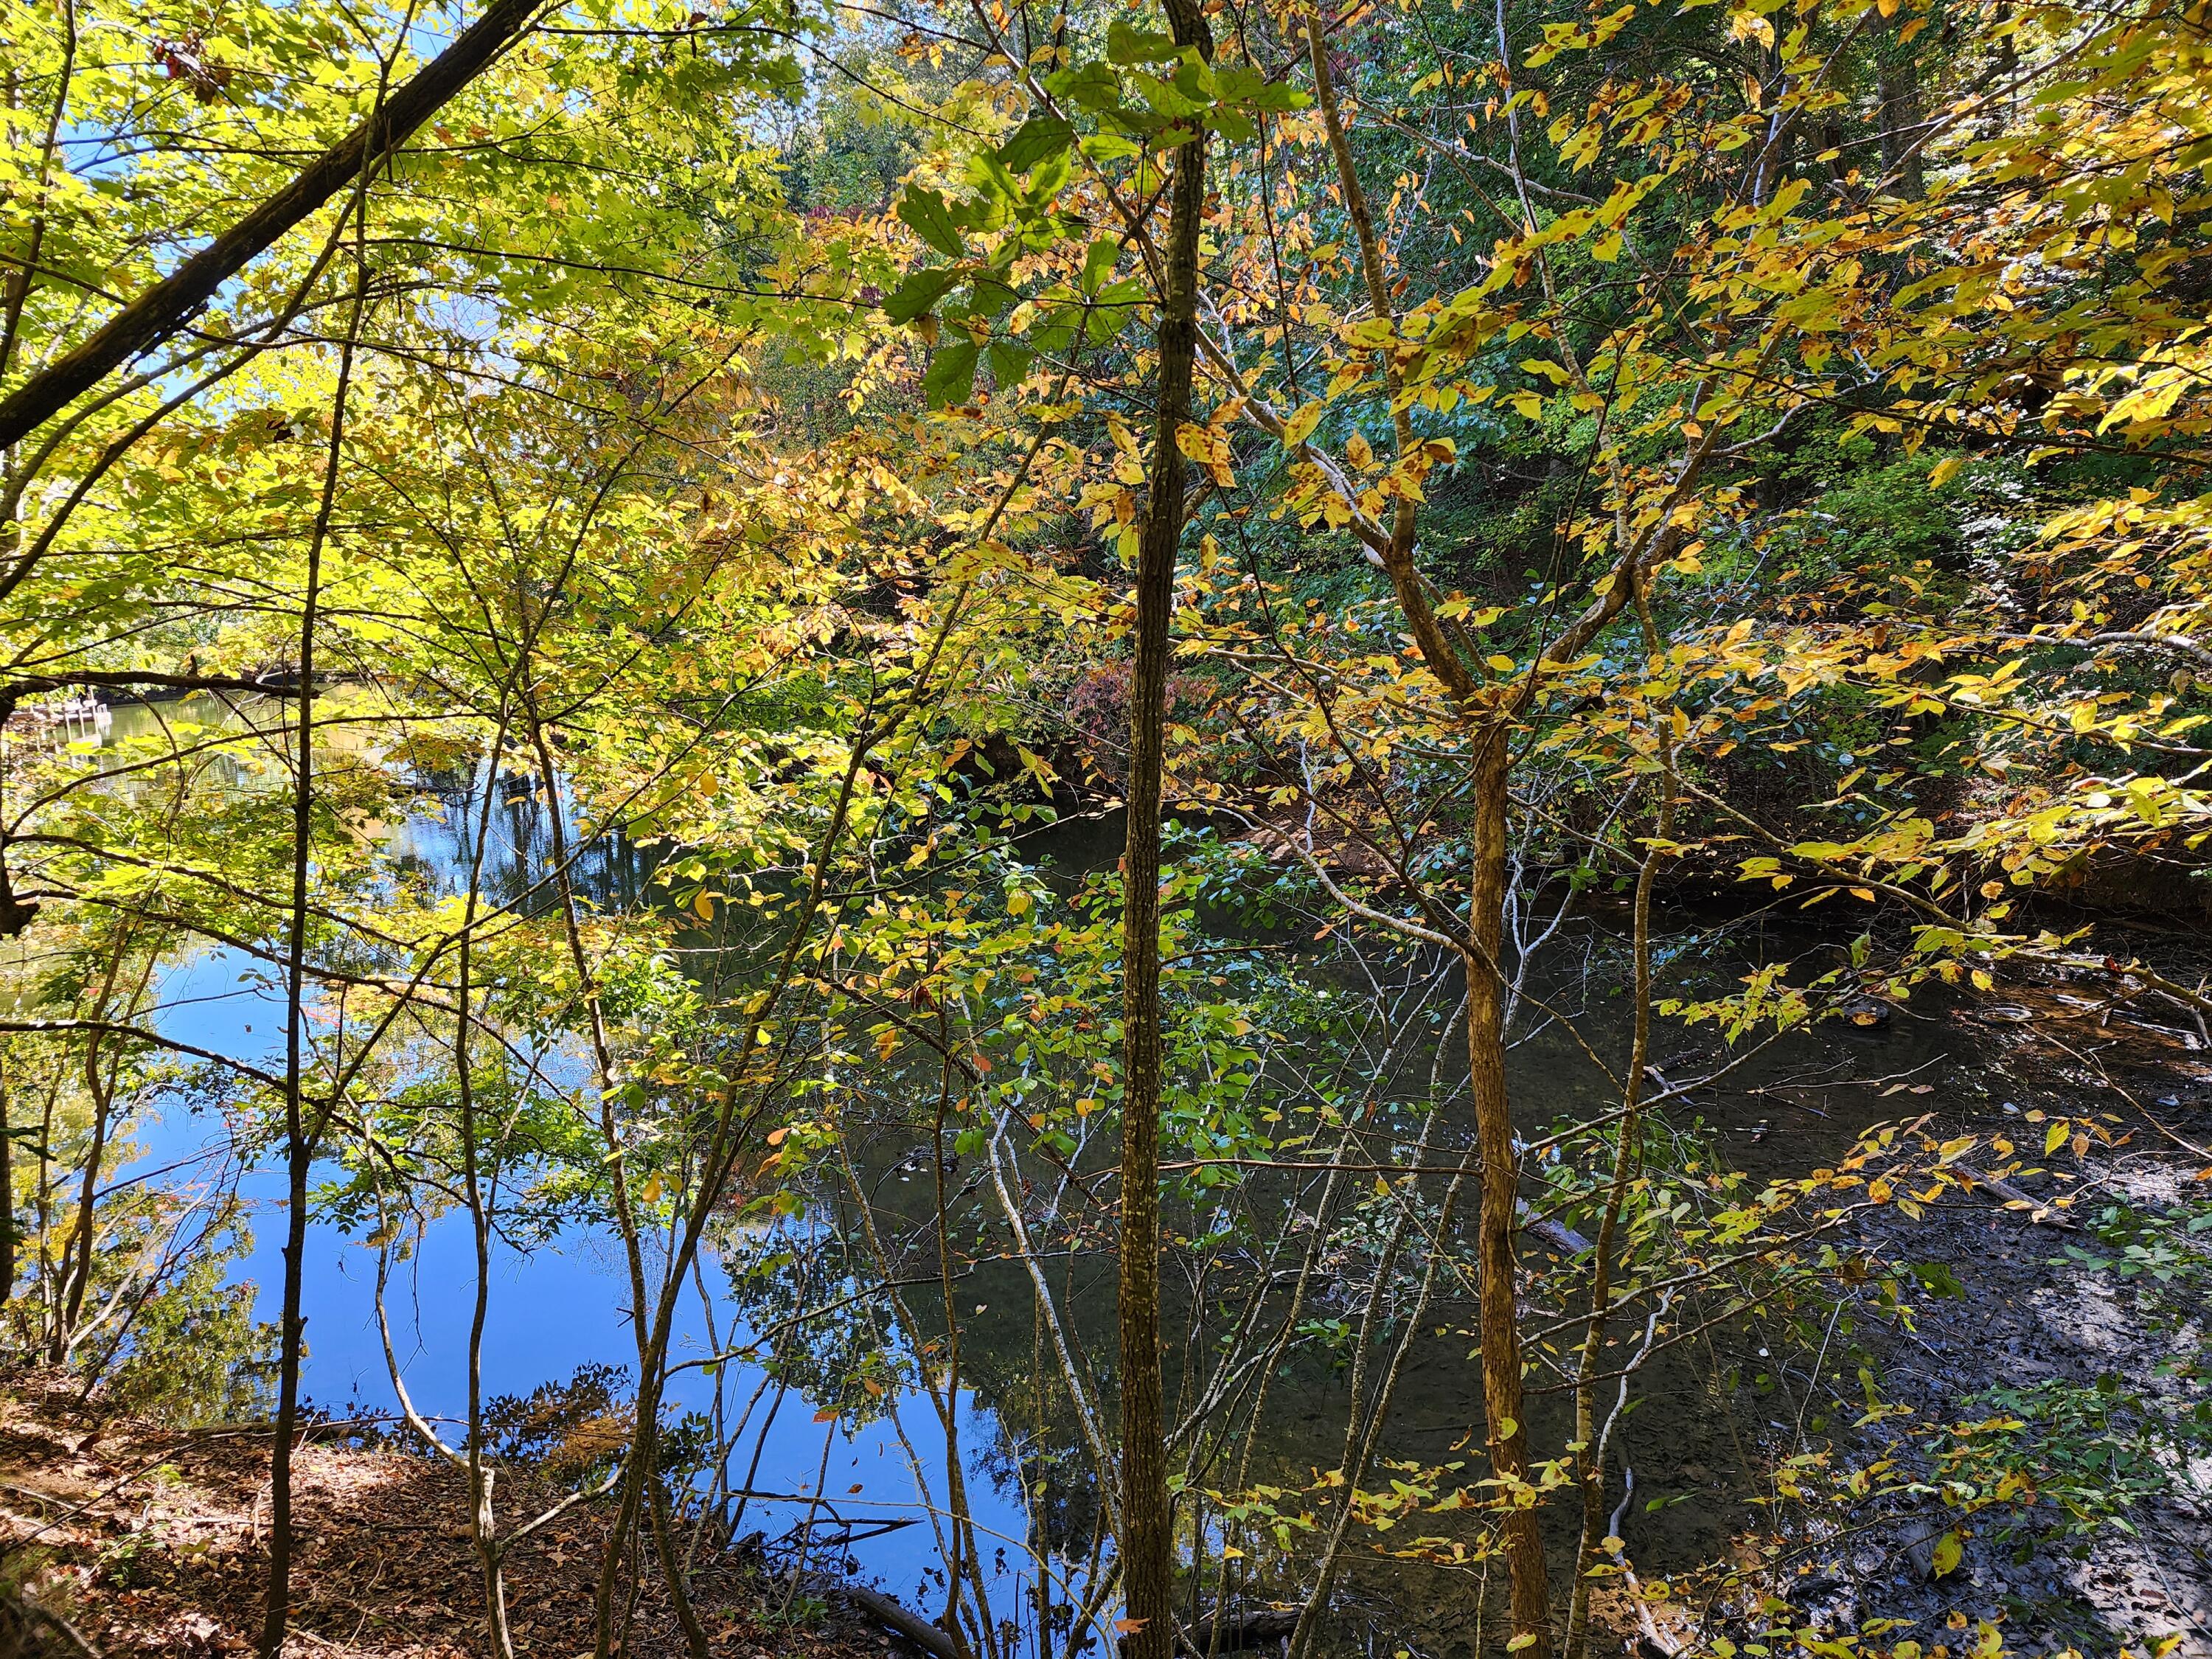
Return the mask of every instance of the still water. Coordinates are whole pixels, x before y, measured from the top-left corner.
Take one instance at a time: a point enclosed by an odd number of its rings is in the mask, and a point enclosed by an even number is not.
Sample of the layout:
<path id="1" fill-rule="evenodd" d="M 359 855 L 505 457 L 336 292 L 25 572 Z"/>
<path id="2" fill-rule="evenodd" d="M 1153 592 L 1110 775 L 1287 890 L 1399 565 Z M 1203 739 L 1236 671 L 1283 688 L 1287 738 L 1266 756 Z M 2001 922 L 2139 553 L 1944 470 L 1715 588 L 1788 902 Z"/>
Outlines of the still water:
<path id="1" fill-rule="evenodd" d="M 738 1362 L 678 1370 L 667 1389 L 672 1413 L 711 1411 L 719 1395 L 732 1420 L 757 1401 L 737 1485 L 756 1491 L 744 1524 L 775 1536 L 803 1518 L 832 1548 L 817 1561 L 836 1567 L 847 1558 L 844 1522 L 852 1522 L 849 1557 L 864 1573 L 913 1595 L 938 1563 L 927 1511 L 939 1498 L 915 1474 L 944 1468 L 945 1437 L 936 1415 L 920 1398 L 897 1401 L 872 1423 L 819 1419 L 812 1401 L 785 1397 L 762 1370 Z M 608 1236 L 575 1224 L 528 1250 L 495 1243 L 482 1377 L 485 1396 L 526 1397 L 544 1384 L 566 1382 L 586 1368 L 635 1365 L 629 1285 L 621 1251 Z M 309 1229 L 302 1303 L 308 1314 L 303 1390 L 315 1407 L 332 1417 L 390 1420 L 399 1409 L 375 1307 L 377 1252 L 359 1236 L 318 1217 Z M 453 1209 L 431 1222 L 390 1281 L 386 1297 L 399 1376 L 416 1408 L 454 1435 L 465 1413 L 467 1346 L 476 1267 L 467 1215 Z M 478 789 L 495 791 L 484 854 L 483 890 L 495 902 L 515 897 L 543 878 L 551 848 L 545 803 L 526 786 L 478 775 L 442 779 L 423 805 L 378 829 L 387 858 L 409 877 L 453 892 L 465 884 Z M 138 1156 L 119 1175 L 186 1192 L 234 1187 L 253 1220 L 247 1248 L 230 1269 L 234 1281 L 254 1286 L 258 1318 L 275 1322 L 281 1305 L 284 1182 L 276 1154 L 241 1161 L 233 1125 L 217 1110 L 179 1109 L 131 1126 Z M 157 973 L 149 1024 L 174 1041 L 282 1073 L 285 999 L 270 964 L 241 951 L 206 947 L 164 965 Z M 81 746 L 106 750 L 189 727 L 187 744 L 249 727 L 249 719 L 209 698 L 151 706 L 125 704 L 67 734 Z M 1029 1529 L 1018 1481 L 1009 1496 L 982 1467 L 986 1449 L 1000 1438 L 990 1406 L 965 1389 L 957 1403 L 956 1436 L 978 1455 L 969 1492 L 978 1528 L 1018 1547 Z M 711 1260 L 683 1306 L 671 1349 L 678 1365 L 745 1346 L 751 1334 Z M 597 905 L 615 909 L 649 901 L 651 854 L 611 837 L 581 848 L 573 867 L 577 887 Z M 230 786 L 249 791 L 267 786 L 268 770 L 250 757 L 221 762 Z M 802 1224 L 793 1245 L 808 1248 Z"/>
<path id="2" fill-rule="evenodd" d="M 678 1370 L 669 1389 L 676 1410 L 753 1409 L 731 1484 L 752 1490 L 746 1522 L 773 1536 L 804 1519 L 826 1543 L 823 1565 L 848 1565 L 919 1607 L 943 1603 L 933 1514 L 945 1501 L 947 1435 L 925 1397 L 895 1392 L 867 1422 L 841 1418 L 797 1387 L 740 1362 Z M 1971 1033 L 1935 1007 L 1904 1011 L 1876 1030 L 1828 1025 L 1739 1068 L 1676 1117 L 1698 1120 L 1718 1157 L 1754 1171 L 1808 1167 L 1841 1151 L 1866 1124 L 1910 1114 L 1889 1083 L 1922 1093 L 1939 1085 L 1951 1109 L 1989 1104 Z M 1075 1486 L 1038 1473 L 1081 1460 L 1074 1429 L 1036 1402 L 1040 1340 L 1028 1281 L 1012 1262 L 984 1261 L 960 1285 L 967 1372 L 954 1412 L 958 1457 L 996 1606 L 1018 1604 L 1027 1551 L 1066 1551 L 1084 1524 Z M 1727 1354 L 1653 1368 L 1630 1427 L 1639 1492 L 1659 1504 L 1631 1545 L 1661 1558 L 1707 1559 L 1725 1550 L 1745 1495 L 1722 1475 L 1770 1425 L 1759 1395 L 1716 1383 Z M 530 1250 L 495 1248 L 483 1381 L 487 1394 L 521 1396 L 590 1366 L 635 1364 L 627 1273 L 607 1237 L 573 1225 Z M 1602 1107 L 1607 1090 L 1582 1044 L 1619 1060 L 1626 1048 L 1618 946 L 1601 911 L 1569 924 L 1535 987 L 1574 1026 L 1530 1012 L 1512 1060 L 1519 1113 L 1530 1128 Z M 394 866 L 448 892 L 465 880 L 475 802 L 493 790 L 484 886 L 495 901 L 527 891 L 547 867 L 552 810 L 538 793 L 477 770 L 435 781 L 419 806 L 374 829 Z M 362 1241 L 319 1218 L 308 1234 L 307 1392 L 332 1416 L 389 1415 L 398 1404 L 374 1311 L 375 1255 Z M 453 1211 L 428 1226 L 387 1295 L 398 1370 L 417 1409 L 447 1423 L 462 1415 L 475 1267 L 466 1215 Z M 282 1071 L 284 1002 L 264 963 L 215 948 L 167 963 L 158 978 L 158 1027 L 176 1041 Z M 136 1175 L 172 1186 L 234 1180 L 258 1223 L 234 1276 L 256 1285 L 261 1317 L 274 1320 L 280 1283 L 281 1180 L 268 1158 L 239 1169 L 230 1127 L 218 1115 L 181 1112 L 137 1127 Z M 1390 1652 L 1397 1631 L 1434 1651 L 1473 1650 L 1487 1580 L 1480 1568 L 1354 1560 L 1346 1586 L 1351 1647 Z M 1252 1480 L 1296 1486 L 1340 1461 L 1348 1385 L 1345 1354 L 1297 1349 L 1271 1382 L 1261 1437 L 1243 1463 Z M 1477 1371 L 1463 1340 L 1442 1328 L 1412 1348 L 1379 1455 L 1435 1464 L 1461 1455 L 1480 1425 Z M 1775 953 L 1819 956 L 1832 949 L 1814 934 L 1681 915 L 1666 945 L 1670 984 L 1717 986 Z M 721 1263 L 710 1261 L 685 1304 L 673 1349 L 678 1362 L 743 1347 L 754 1328 Z M 652 853 L 610 836 L 584 849 L 575 879 L 596 905 L 614 909 L 654 902 Z M 1113 1262 L 1103 1248 L 1069 1259 L 1062 1288 L 1072 1336 L 1094 1356 L 1112 1352 Z M 923 1214 L 934 1186 L 915 1147 L 893 1133 L 860 1149 L 886 1216 Z M 1030 846 L 1066 872 L 1111 864 L 1119 827 L 1094 821 L 1068 824 Z M 96 741 L 111 746 L 188 717 L 215 731 L 243 720 L 221 705 L 118 708 Z M 838 1259 L 850 1208 L 832 1204 L 776 1242 Z M 1695 1076 L 1720 1053 L 1691 1032 L 1658 1051 L 1670 1075 Z M 1433 1041 L 1399 1052 L 1397 1066 L 1437 1075 Z M 1357 1285 L 1325 1289 L 1316 1306 L 1341 1311 L 1357 1300 Z M 235 784 L 259 787 L 250 763 Z"/>

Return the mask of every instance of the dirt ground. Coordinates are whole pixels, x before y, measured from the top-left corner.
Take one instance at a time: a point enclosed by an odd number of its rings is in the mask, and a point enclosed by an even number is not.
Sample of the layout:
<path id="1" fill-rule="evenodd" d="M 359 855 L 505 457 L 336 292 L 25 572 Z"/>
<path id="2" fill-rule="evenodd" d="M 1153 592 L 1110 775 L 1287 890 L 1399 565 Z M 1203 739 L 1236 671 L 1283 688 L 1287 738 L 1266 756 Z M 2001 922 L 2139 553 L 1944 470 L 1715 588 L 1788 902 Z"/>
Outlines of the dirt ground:
<path id="1" fill-rule="evenodd" d="M 78 1407 L 70 1385 L 48 1375 L 0 1378 L 0 1583 L 58 1615 L 84 1644 L 107 1659 L 158 1655 L 186 1658 L 248 1652 L 258 1628 L 266 1568 L 266 1432 L 176 1432 Z M 474 1659 L 488 1651 L 475 1559 L 465 1529 L 465 1486 L 457 1471 L 402 1452 L 308 1443 L 295 1462 L 298 1547 L 293 1577 L 296 1655 L 347 1659 Z M 781 1589 L 750 1571 L 708 1567 L 698 1577 L 696 1604 L 719 1659 L 872 1659 L 887 1650 L 888 1638 L 802 1601 L 780 1618 Z M 530 1659 L 572 1659 L 592 1650 L 592 1594 L 604 1520 L 581 1510 L 518 1547 L 508 1565 L 508 1601 L 518 1651 Z M 632 1616 L 631 1651 L 645 1659 L 682 1654 L 683 1638 L 649 1570 Z M 15 1635 L 15 1652 L 73 1654 L 70 1636 L 42 1624 L 43 1637 Z M 500 1502 L 502 1517 L 517 1515 L 535 1494 L 520 1488 Z"/>
<path id="2" fill-rule="evenodd" d="M 2116 1200 L 2153 1210 L 2206 1197 L 2212 1166 L 2212 1045 L 2181 1024 L 2143 1025 L 2059 981 L 2008 988 L 2006 1000 L 1950 1012 L 1995 1033 L 1974 1110 L 1942 1113 L 1943 1133 L 2008 1134 L 2027 1157 L 2015 1186 L 2051 1206 L 2038 1223 L 1984 1188 L 1945 1199 L 1923 1222 L 1887 1221 L 1869 1231 L 1884 1256 L 1942 1273 L 1878 1338 L 1880 1392 L 1911 1414 L 1835 1441 L 1845 1468 L 1905 1445 L 1905 1425 L 1945 1425 L 1973 1417 L 1984 1390 L 2112 1382 L 2186 1407 L 2206 1395 L 2185 1363 L 2203 1355 L 2212 1310 L 2160 1315 L 2151 1280 L 2085 1269 L 2069 1245 L 2115 1254 L 2076 1227 Z M 1832 1632 L 1858 1630 L 1875 1619 L 1903 1620 L 1882 1641 L 1917 1640 L 1928 1653 L 1971 1654 L 1986 1623 L 2010 1653 L 2212 1659 L 2212 1517 L 2206 1468 L 2182 1470 L 2169 1461 L 2165 1486 L 2087 1538 L 2066 1536 L 2052 1506 L 1967 1517 L 1929 1494 L 1811 1523 L 1801 1533 L 1792 1607 Z M 2036 1112 L 2101 1121 L 2106 1135 L 2083 1154 L 2040 1158 Z M 1818 1389 L 1844 1424 L 1860 1406 L 1861 1382 L 1846 1374 L 1819 1380 Z M 1961 1547 L 1957 1562 L 1937 1572 L 1930 1546 L 1954 1531 Z"/>

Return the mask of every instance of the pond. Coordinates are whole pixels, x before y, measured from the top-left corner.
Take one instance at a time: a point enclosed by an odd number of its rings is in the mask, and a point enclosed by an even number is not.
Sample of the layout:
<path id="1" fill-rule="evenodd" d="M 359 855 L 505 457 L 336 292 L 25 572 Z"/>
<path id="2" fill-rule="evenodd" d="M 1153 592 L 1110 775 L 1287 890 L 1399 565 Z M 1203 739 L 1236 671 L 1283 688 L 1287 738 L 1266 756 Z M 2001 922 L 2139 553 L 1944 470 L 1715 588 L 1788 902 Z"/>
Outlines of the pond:
<path id="1" fill-rule="evenodd" d="M 957 1471 L 979 1546 L 976 1576 L 1011 1632 L 1066 1622 L 1096 1565 L 1097 1485 L 1053 1354 L 1072 1348 L 1103 1376 L 1114 1342 L 1114 1255 L 1103 1217 L 1085 1213 L 1110 1150 L 1085 1145 L 1069 1166 L 1023 1148 L 937 1159 L 911 1113 L 849 1120 L 853 1181 L 823 1192 L 802 1218 L 721 1229 L 678 1320 L 670 1406 L 714 1431 L 729 1531 L 809 1540 L 813 1563 L 872 1580 L 918 1608 L 945 1601 L 939 1531 Z M 1841 1155 L 1865 1127 L 1940 1106 L 1955 1117 L 2002 1110 L 2006 1080 L 1989 1067 L 1986 1035 L 1935 999 L 1824 1024 L 1765 1048 L 1667 1109 L 1675 1148 L 1692 1172 L 1727 1164 L 1760 1176 L 1802 1171 Z M 1750 1472 L 1804 1430 L 1803 1405 L 1783 1402 L 1763 1327 L 1739 1320 L 1652 1359 L 1619 1443 L 1636 1472 L 1632 1546 L 1654 1570 L 1722 1556 L 1749 1513 Z M 1275 1073 L 1358 1072 L 1369 1079 L 1372 1166 L 1448 1170 L 1470 1137 L 1455 1102 L 1465 1067 L 1449 1034 L 1457 983 L 1434 963 L 1347 962 L 1280 932 L 1260 941 L 1291 981 L 1364 1010 L 1328 1042 L 1267 1059 Z M 1321 1261 L 1298 1337 L 1237 1385 L 1258 1390 L 1243 1434 L 1211 1449 L 1217 1486 L 1301 1492 L 1342 1462 L 1360 1318 L 1393 1272 L 1354 1227 Z M 495 1245 L 483 1382 L 487 1395 L 520 1397 L 637 1363 L 626 1267 L 608 1234 L 572 1220 L 540 1242 Z M 1623 956 L 1612 911 L 1587 901 L 1566 911 L 1526 981 L 1510 1073 L 1523 1136 L 1605 1109 L 1613 1095 L 1591 1053 L 1618 1068 L 1629 1048 Z M 430 778 L 415 808 L 372 830 L 392 866 L 448 892 L 460 889 L 473 852 L 465 830 L 489 789 L 485 891 L 503 902 L 542 887 L 554 827 L 543 793 L 478 765 Z M 1503 1587 L 1486 1563 L 1436 1549 L 1352 1553 L 1335 1651 L 1471 1653 Z M 325 1214 L 308 1231 L 306 1393 L 331 1416 L 388 1419 L 398 1404 L 376 1312 L 377 1249 Z M 1407 1345 L 1370 1476 L 1480 1462 L 1481 1408 L 1464 1285 L 1444 1284 Z M 466 1215 L 452 1208 L 428 1221 L 386 1295 L 397 1370 L 417 1410 L 448 1425 L 463 1415 L 475 1267 Z M 233 1182 L 258 1224 L 230 1271 L 273 1321 L 281 1283 L 282 1177 L 271 1157 L 246 1153 L 219 1112 L 176 1110 L 132 1127 L 138 1158 L 125 1175 L 180 1189 Z M 155 1024 L 174 1041 L 282 1070 L 284 1000 L 264 962 L 219 947 L 165 962 L 155 986 Z M 1838 962 L 1846 938 L 1786 921 L 1672 914 L 1662 965 L 1668 994 L 1711 995 L 1771 960 Z M 1280 1264 L 1186 1249 L 1170 1270 L 1171 1393 L 1197 1389 L 1235 1312 L 1282 1304 Z M 886 1343 L 911 1357 L 949 1334 L 933 1237 L 940 1189 L 966 1252 L 956 1277 L 960 1376 L 950 1429 L 908 1370 L 854 1407 L 854 1355 Z M 583 849 L 574 877 L 592 903 L 610 910 L 661 903 L 654 851 L 607 836 Z M 1119 854 L 1119 820 L 1091 817 L 1027 835 L 1017 845 L 1065 891 Z M 87 748 L 125 742 L 187 717 L 213 732 L 243 729 L 253 713 L 198 703 L 120 707 Z M 1007 1175 L 1023 1189 L 1015 1207 L 1064 1243 L 1048 1255 L 1058 1328 L 1049 1328 L 1005 1212 Z M 1664 1032 L 1656 1057 L 1670 1081 L 1720 1070 L 1726 1055 L 1705 1026 Z M 1312 1194 L 1306 1176 L 1256 1171 L 1235 1201 L 1278 1210 L 1295 1238 Z M 892 1255 L 912 1297 L 837 1315 Z M 794 1261 L 826 1315 L 776 1329 Z M 1287 1566 L 1256 1574 L 1248 1591 L 1293 1596 L 1310 1536 L 1295 1534 Z M 688 972 L 705 974 L 722 935 L 702 923 L 682 937 Z M 1555 1391 L 1532 1404 L 1547 1444 L 1565 1439 L 1570 1402 Z M 1219 1566 L 1229 1539 L 1212 1524 L 1190 1547 Z M 1370 1379 L 1401 1332 L 1379 1321 Z M 1419 1179 L 1429 1225 L 1445 1179 Z M 578 1054 L 552 1054 L 548 1069 L 585 1076 Z M 249 764 L 233 786 L 263 787 Z M 1425 1143 L 1417 1126 L 1442 1101 Z"/>

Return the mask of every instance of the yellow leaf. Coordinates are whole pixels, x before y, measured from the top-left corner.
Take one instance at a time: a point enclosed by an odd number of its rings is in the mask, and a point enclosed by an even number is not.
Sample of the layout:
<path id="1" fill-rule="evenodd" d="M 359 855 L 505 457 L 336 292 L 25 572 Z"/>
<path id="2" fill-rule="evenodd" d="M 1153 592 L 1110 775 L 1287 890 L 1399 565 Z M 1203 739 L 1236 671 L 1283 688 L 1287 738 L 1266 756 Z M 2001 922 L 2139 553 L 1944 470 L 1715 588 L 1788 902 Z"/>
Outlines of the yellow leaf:
<path id="1" fill-rule="evenodd" d="M 2056 1152 L 2067 1139 L 2067 1123 L 2063 1120 L 2051 1121 L 2046 1129 L 2044 1144 L 2044 1155 L 2049 1156 Z"/>
<path id="2" fill-rule="evenodd" d="M 1946 457 L 1937 462 L 1930 471 L 1928 483 L 1930 489 L 1939 489 L 1962 469 L 1965 459 L 1964 456 L 1954 455 Z"/>
<path id="3" fill-rule="evenodd" d="M 1933 1553 L 1932 1562 L 1935 1576 L 1940 1577 L 1948 1574 L 1958 1567 L 1962 1559 L 1963 1547 L 1958 1533 L 1948 1531 L 1936 1545 Z"/>
<path id="4" fill-rule="evenodd" d="M 1306 441 L 1317 425 L 1322 411 L 1320 404 L 1308 404 L 1297 410 L 1284 423 L 1283 441 L 1286 447 L 1294 447 Z"/>

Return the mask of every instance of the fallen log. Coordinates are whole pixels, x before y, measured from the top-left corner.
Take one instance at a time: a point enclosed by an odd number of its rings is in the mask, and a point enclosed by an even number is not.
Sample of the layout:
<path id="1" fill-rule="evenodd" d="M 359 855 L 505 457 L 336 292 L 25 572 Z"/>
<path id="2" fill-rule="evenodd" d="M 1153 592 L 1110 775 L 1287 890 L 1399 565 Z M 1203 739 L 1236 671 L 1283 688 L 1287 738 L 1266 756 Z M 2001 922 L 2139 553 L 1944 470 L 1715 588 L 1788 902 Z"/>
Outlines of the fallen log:
<path id="1" fill-rule="evenodd" d="M 842 1600 L 862 1615 L 936 1659 L 959 1659 L 959 1649 L 950 1634 L 939 1626 L 925 1620 L 890 1597 L 876 1591 L 820 1575 L 809 1574 L 806 1580 L 810 1589 L 829 1599 Z"/>
<path id="2" fill-rule="evenodd" d="M 1240 1613 L 1205 1614 L 1194 1626 L 1177 1626 L 1176 1651 L 1190 1659 L 1206 1659 L 1210 1654 L 1225 1656 L 1284 1641 L 1293 1633 L 1304 1610 L 1300 1607 L 1279 1608 L 1265 1607 Z M 1131 1638 L 1125 1633 L 1117 1643 L 1118 1650 L 1127 1653 Z"/>
<path id="3" fill-rule="evenodd" d="M 2031 1224 L 2068 1231 L 2081 1231 L 2081 1224 L 2045 1200 L 2039 1200 L 2012 1183 L 1994 1176 L 1973 1166 L 1960 1164 L 1954 1166 L 1958 1172 L 2004 1201 L 2007 1208 L 2024 1211 Z"/>
<path id="4" fill-rule="evenodd" d="M 1518 1200 L 1516 1205 L 1522 1230 L 1561 1255 L 1579 1255 L 1591 1251 L 1595 1247 L 1590 1241 L 1555 1218 L 1537 1216 L 1527 1200 Z"/>

